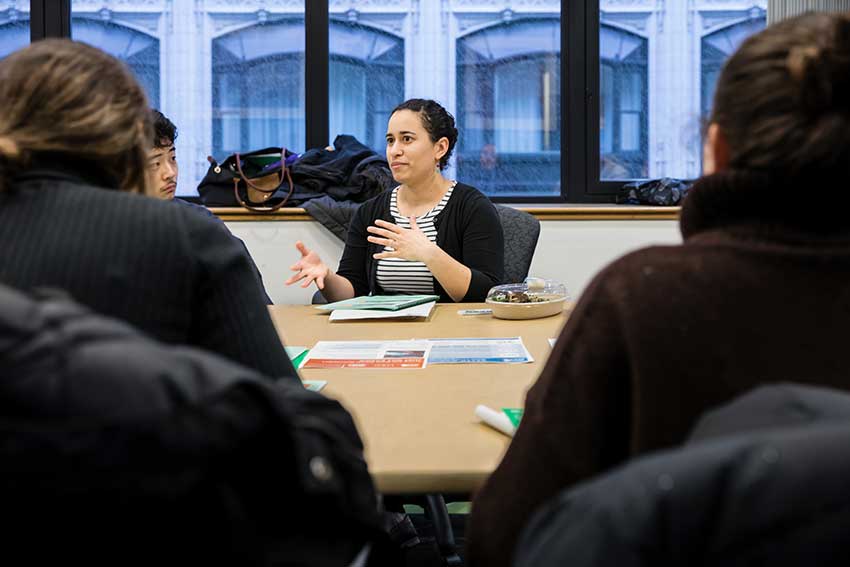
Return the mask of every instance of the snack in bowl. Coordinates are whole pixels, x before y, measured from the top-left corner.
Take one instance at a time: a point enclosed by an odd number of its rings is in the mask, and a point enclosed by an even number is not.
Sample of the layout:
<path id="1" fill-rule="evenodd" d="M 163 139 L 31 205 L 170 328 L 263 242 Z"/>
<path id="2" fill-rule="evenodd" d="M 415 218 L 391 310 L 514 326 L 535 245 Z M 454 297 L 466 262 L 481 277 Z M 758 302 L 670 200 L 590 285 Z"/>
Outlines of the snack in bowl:
<path id="1" fill-rule="evenodd" d="M 553 281 L 540 278 L 527 278 L 524 283 L 499 285 L 492 288 L 489 292 L 486 301 L 492 309 L 494 317 L 505 319 L 530 319 L 555 315 L 561 312 L 568 297 L 564 285 Z"/>

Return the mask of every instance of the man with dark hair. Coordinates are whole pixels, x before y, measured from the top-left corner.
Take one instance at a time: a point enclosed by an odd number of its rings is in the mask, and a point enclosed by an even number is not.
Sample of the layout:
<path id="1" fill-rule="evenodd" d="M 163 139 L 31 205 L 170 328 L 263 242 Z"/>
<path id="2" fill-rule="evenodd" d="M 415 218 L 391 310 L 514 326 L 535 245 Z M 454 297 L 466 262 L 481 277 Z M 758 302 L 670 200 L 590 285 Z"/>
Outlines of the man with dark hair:
<path id="1" fill-rule="evenodd" d="M 181 206 L 189 207 L 201 214 L 207 215 L 217 220 L 226 231 L 230 233 L 225 224 L 205 207 L 182 199 L 175 199 L 178 175 L 175 141 L 177 136 L 177 128 L 166 116 L 156 109 L 151 109 L 151 115 L 154 127 L 154 143 L 148 154 L 148 166 L 146 174 L 147 195 L 161 199 L 171 200 Z M 260 273 L 245 246 L 246 252 L 251 262 L 262 292 L 268 304 L 273 304 L 265 290 Z M 231 234 L 232 238 L 238 239 Z"/>
<path id="2" fill-rule="evenodd" d="M 152 108 L 151 112 L 154 125 L 154 146 L 148 153 L 147 188 L 149 195 L 162 199 L 172 199 L 175 195 L 178 172 L 175 143 L 177 132 L 176 126 L 158 110 Z"/>

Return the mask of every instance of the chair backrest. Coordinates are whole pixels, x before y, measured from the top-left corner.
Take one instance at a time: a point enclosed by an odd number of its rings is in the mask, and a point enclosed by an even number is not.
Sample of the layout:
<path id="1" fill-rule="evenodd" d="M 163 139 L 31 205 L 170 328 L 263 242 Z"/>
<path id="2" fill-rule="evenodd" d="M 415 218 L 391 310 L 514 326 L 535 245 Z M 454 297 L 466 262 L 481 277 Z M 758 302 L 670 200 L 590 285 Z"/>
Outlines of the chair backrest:
<path id="1" fill-rule="evenodd" d="M 539 236 L 540 230 L 540 223 L 533 215 L 508 206 L 497 204 L 496 208 L 499 214 L 504 234 L 505 250 L 504 283 L 511 283 L 521 282 L 527 277 Z"/>
<path id="2" fill-rule="evenodd" d="M 732 403 L 710 418 L 736 421 L 746 417 L 742 432 L 721 434 L 717 426 L 703 428 L 703 438 L 684 447 L 643 457 L 607 474 L 563 491 L 538 511 L 526 527 L 516 553 L 514 565 L 543 567 L 568 564 L 573 566 L 610 565 L 621 567 L 648 567 L 652 565 L 752 565 L 793 566 L 850 564 L 850 547 L 845 534 L 850 521 L 850 493 L 846 488 L 850 470 L 850 424 L 850 395 L 832 390 L 832 399 L 823 391 L 787 388 L 783 391 L 759 390 Z M 744 409 L 773 420 L 774 428 L 765 420 L 743 416 Z"/>

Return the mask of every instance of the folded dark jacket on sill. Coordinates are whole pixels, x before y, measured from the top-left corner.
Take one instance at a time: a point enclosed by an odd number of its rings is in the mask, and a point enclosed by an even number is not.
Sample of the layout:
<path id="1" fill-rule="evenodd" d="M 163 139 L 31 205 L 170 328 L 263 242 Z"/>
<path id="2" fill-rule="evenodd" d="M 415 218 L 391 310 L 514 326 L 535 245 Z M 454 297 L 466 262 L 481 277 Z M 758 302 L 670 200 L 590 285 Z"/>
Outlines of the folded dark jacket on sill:
<path id="1" fill-rule="evenodd" d="M 664 177 L 665 178 L 627 183 L 620 188 L 616 200 L 616 204 L 662 206 L 673 206 L 680 205 L 694 181 Z"/>

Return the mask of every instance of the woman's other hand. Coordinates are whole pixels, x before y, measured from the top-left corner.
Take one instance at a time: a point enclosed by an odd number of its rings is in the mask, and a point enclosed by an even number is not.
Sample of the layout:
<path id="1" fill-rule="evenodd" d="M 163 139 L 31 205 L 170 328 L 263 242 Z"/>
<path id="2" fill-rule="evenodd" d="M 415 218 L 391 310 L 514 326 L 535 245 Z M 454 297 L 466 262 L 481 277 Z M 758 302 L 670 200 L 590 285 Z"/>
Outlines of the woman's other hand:
<path id="1" fill-rule="evenodd" d="M 393 258 L 401 258 L 411 261 L 418 261 L 427 264 L 438 249 L 435 243 L 431 242 L 418 226 L 415 217 L 409 217 L 411 228 L 407 229 L 380 219 L 375 221 L 375 226 L 369 226 L 366 230 L 372 234 L 366 239 L 372 243 L 392 248 L 393 250 L 374 254 L 374 259 Z"/>
<path id="2" fill-rule="evenodd" d="M 284 282 L 286 286 L 291 285 L 301 280 L 304 280 L 301 285 L 302 288 L 307 288 L 314 280 L 319 290 L 324 289 L 325 279 L 328 275 L 330 271 L 328 267 L 323 262 L 316 252 L 309 250 L 301 241 L 297 241 L 295 245 L 297 249 L 301 254 L 301 258 L 289 268 L 297 273 Z"/>

